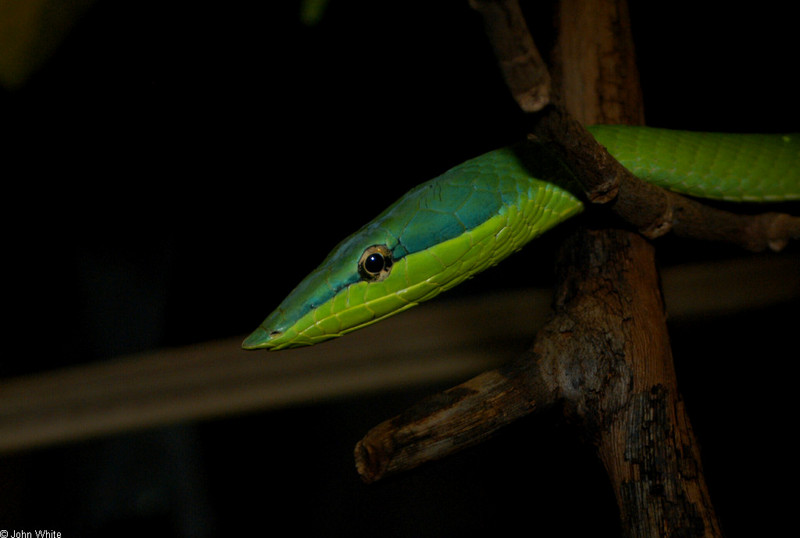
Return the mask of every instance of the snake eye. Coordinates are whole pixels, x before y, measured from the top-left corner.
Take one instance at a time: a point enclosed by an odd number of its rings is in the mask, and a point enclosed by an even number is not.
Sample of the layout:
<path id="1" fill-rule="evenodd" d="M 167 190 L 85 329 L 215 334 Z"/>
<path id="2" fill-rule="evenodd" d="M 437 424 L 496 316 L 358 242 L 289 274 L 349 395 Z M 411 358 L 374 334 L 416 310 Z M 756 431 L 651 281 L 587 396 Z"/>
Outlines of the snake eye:
<path id="1" fill-rule="evenodd" d="M 364 280 L 373 281 L 380 281 L 386 278 L 390 273 L 393 263 L 391 252 L 385 245 L 374 245 L 367 248 L 362 254 L 358 264 L 359 272 Z"/>

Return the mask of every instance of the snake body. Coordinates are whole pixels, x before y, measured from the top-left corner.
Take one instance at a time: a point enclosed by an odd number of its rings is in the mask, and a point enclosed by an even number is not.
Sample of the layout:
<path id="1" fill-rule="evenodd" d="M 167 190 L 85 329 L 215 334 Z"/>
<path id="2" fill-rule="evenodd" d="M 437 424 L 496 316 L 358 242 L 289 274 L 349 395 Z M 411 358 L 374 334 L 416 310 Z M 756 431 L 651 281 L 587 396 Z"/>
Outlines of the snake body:
<path id="1" fill-rule="evenodd" d="M 526 144 L 495 150 L 460 164 L 437 177 L 414 188 L 366 225 L 335 247 L 318 268 L 308 275 L 242 344 L 245 349 L 264 348 L 274 350 L 315 344 L 347 333 L 379 321 L 432 298 L 502 260 L 542 233 L 582 211 L 583 205 L 565 167 L 534 145 Z M 625 167 L 642 179 L 688 195 L 735 201 L 777 201 L 800 200 L 800 135 L 748 135 L 695 132 L 624 126 L 595 126 L 590 131 Z"/>

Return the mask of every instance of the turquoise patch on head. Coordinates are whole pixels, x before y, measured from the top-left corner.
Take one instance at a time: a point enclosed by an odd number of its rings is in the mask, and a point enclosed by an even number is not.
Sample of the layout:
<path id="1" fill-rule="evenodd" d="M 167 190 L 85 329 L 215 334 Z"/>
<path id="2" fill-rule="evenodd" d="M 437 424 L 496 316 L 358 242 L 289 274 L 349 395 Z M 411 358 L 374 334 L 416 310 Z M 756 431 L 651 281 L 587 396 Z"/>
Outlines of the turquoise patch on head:
<path id="1" fill-rule="evenodd" d="M 409 252 L 415 252 L 427 249 L 433 244 L 437 244 L 447 239 L 464 233 L 467 229 L 464 224 L 453 214 L 429 209 L 420 209 L 411 219 L 400 237 L 401 242 Z"/>

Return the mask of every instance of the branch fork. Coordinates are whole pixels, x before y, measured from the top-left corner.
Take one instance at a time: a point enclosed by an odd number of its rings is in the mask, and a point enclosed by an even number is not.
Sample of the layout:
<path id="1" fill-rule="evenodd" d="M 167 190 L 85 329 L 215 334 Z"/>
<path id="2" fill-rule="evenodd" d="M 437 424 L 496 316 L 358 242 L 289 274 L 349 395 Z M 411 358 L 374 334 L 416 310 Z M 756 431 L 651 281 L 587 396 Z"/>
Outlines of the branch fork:
<path id="1" fill-rule="evenodd" d="M 697 445 L 677 387 L 653 247 L 650 240 L 671 232 L 682 237 L 725 242 L 754 251 L 783 248 L 791 239 L 800 239 L 800 218 L 784 214 L 740 215 L 717 209 L 640 181 L 617 162 L 559 103 L 551 78 L 532 40 L 516 0 L 470 0 L 471 5 L 482 17 L 510 90 L 529 121 L 530 139 L 547 147 L 572 168 L 592 206 L 606 208 L 618 218 L 619 226 L 600 230 L 579 230 L 566 241 L 558 261 L 558 280 L 551 319 L 537 334 L 529 350 L 511 362 L 422 401 L 401 414 L 371 429 L 355 448 L 356 467 L 367 484 L 444 457 L 485 440 L 503 426 L 534 412 L 557 405 L 578 422 L 595 448 L 614 487 L 625 533 L 630 536 L 661 536 L 673 533 L 688 536 L 721 536 L 720 528 L 705 484 Z M 561 10 L 569 10 L 571 17 L 560 16 L 562 34 L 573 35 L 579 27 L 583 40 L 586 27 L 602 27 L 602 20 L 581 25 L 580 17 L 607 17 L 609 26 L 617 29 L 610 38 L 625 42 L 608 47 L 625 55 L 632 50 L 624 0 L 561 0 Z M 640 116 L 641 99 L 622 108 L 580 121 L 603 123 L 636 122 Z M 618 59 L 617 72 L 632 65 L 625 59 Z M 638 80 L 637 73 L 624 73 L 623 80 Z M 562 57 L 562 72 L 571 59 Z"/>

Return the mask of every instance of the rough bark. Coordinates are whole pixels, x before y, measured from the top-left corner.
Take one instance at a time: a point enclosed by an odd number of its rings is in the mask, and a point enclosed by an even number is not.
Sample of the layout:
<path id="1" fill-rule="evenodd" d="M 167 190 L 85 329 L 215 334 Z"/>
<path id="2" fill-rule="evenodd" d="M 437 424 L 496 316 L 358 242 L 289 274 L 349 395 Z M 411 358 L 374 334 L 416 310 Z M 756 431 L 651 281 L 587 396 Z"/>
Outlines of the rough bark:
<path id="1" fill-rule="evenodd" d="M 698 446 L 677 385 L 652 239 L 672 229 L 681 235 L 732 242 L 750 249 L 779 248 L 787 239 L 798 236 L 798 218 L 785 216 L 743 217 L 714 210 L 639 182 L 610 157 L 580 125 L 595 123 L 643 124 L 644 114 L 625 0 L 561 0 L 558 9 L 558 38 L 553 58 L 554 88 L 541 89 L 551 76 L 521 71 L 545 68 L 529 50 L 533 44 L 516 1 L 470 1 L 484 17 L 508 84 L 522 111 L 531 116 L 531 138 L 547 145 L 575 170 L 589 201 L 608 207 L 619 219 L 606 220 L 599 228 L 580 227 L 565 243 L 559 256 L 553 317 L 537 335 L 529 351 L 507 366 L 484 374 L 429 399 L 371 430 L 356 447 L 357 468 L 367 483 L 442 457 L 482 441 L 509 421 L 545 407 L 560 406 L 571 420 L 581 425 L 584 438 L 594 445 L 614 489 L 625 535 L 634 537 L 722 535 L 705 483 Z M 522 57 L 525 61 L 503 61 Z"/>

